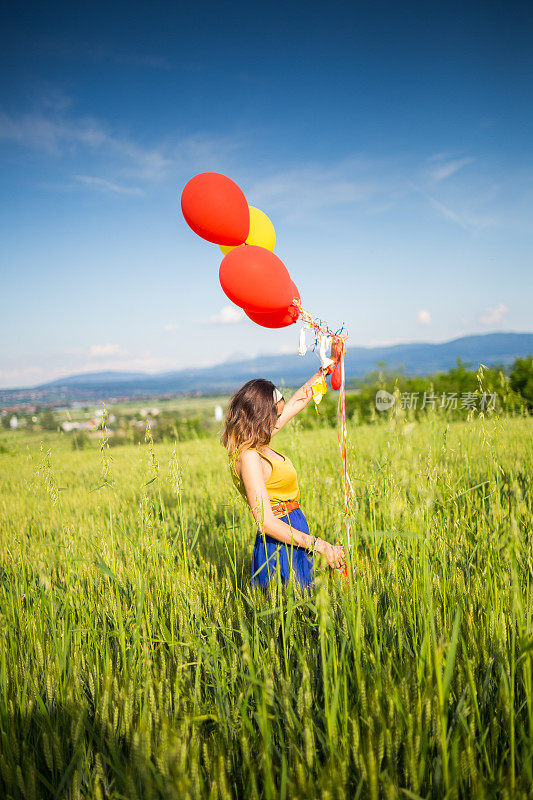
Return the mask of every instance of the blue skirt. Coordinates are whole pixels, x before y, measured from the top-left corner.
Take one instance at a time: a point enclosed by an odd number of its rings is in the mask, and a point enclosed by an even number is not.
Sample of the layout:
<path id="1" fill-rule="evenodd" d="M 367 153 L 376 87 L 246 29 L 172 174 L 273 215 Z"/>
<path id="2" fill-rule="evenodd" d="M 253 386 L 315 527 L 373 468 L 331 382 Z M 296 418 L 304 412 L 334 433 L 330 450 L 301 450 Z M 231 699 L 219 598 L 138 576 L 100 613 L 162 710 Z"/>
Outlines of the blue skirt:
<path id="1" fill-rule="evenodd" d="M 251 585 L 256 585 L 267 591 L 271 583 L 275 587 L 278 582 L 277 570 L 279 570 L 282 585 L 286 585 L 289 580 L 292 558 L 292 568 L 296 583 L 305 591 L 310 591 L 314 586 L 314 574 L 313 557 L 306 549 L 293 545 L 284 543 L 258 530 L 253 551 Z M 279 518 L 297 530 L 309 533 L 308 525 L 301 508 L 296 508 L 287 515 Z"/>

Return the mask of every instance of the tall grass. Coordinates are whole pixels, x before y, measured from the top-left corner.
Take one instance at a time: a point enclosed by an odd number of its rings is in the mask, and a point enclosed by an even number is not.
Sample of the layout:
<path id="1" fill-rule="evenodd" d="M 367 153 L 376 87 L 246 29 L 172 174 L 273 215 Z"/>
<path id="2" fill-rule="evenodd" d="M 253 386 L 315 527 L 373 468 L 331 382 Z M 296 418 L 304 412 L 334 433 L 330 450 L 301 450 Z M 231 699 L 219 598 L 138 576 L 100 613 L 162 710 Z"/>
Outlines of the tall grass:
<path id="1" fill-rule="evenodd" d="M 533 778 L 532 420 L 477 420 L 449 425 L 437 417 L 421 424 L 399 419 L 350 431 L 349 469 L 353 488 L 352 529 L 357 533 L 351 556 L 358 575 L 346 583 L 318 564 L 315 594 L 303 597 L 294 586 L 266 597 L 249 586 L 254 528 L 249 510 L 234 492 L 222 448 L 215 439 L 156 446 L 151 443 L 112 450 L 73 452 L 60 440 L 47 442 L 41 451 L 12 436 L 0 457 L 0 629 L 0 796 L 8 798 L 393 798 L 530 797 Z M 342 491 L 336 435 L 332 430 L 303 432 L 296 422 L 277 437 L 276 448 L 288 453 L 298 468 L 304 513 L 316 534 L 340 542 Z"/>

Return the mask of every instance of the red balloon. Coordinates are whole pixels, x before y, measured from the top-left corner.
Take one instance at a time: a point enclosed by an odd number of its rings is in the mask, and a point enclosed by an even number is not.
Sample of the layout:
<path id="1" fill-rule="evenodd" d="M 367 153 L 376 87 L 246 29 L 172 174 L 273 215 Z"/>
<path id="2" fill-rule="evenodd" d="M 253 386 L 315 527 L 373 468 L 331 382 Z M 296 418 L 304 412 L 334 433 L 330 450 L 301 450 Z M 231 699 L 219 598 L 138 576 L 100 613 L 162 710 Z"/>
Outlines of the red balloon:
<path id="1" fill-rule="evenodd" d="M 250 219 L 249 208 L 244 194 L 237 184 L 229 178 L 219 173 L 208 172 L 195 175 L 184 187 L 181 197 L 181 209 L 187 223 L 195 233 L 206 240 L 220 245 L 235 246 L 241 245 L 249 235 Z"/>
<path id="2" fill-rule="evenodd" d="M 340 390 L 342 381 L 341 377 L 339 365 L 338 361 L 331 375 L 330 380 L 332 390 Z"/>
<path id="3" fill-rule="evenodd" d="M 291 307 L 288 309 L 283 311 L 279 311 L 264 313 L 245 311 L 245 314 L 254 322 L 264 327 L 271 328 L 281 328 L 293 324 L 297 321 L 299 313 L 296 309 Z"/>
<path id="4" fill-rule="evenodd" d="M 229 299 L 246 311 L 263 313 L 287 311 L 293 297 L 293 285 L 285 265 L 274 253 L 262 247 L 250 245 L 231 250 L 222 260 L 219 271 L 220 282 L 223 290 Z"/>
<path id="5" fill-rule="evenodd" d="M 264 327 L 271 328 L 281 328 L 296 323 L 300 313 L 297 308 L 291 304 L 288 308 L 280 311 L 261 313 L 245 311 L 246 315 L 254 322 Z M 291 281 L 292 287 L 292 299 L 296 299 L 300 302 L 300 296 L 297 288 L 293 281 Z"/>

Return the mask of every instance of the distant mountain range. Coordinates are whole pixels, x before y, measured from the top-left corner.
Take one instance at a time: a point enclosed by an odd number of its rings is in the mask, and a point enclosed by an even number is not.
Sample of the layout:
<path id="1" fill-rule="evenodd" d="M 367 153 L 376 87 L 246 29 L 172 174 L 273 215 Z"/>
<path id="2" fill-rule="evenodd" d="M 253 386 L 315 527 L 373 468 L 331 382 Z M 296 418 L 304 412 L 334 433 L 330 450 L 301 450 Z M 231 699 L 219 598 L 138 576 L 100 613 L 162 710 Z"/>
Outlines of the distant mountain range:
<path id="1" fill-rule="evenodd" d="M 292 386 L 302 384 L 318 367 L 318 359 L 312 355 L 302 358 L 297 355 L 286 354 L 282 355 L 263 355 L 255 358 L 222 363 L 208 368 L 183 370 L 152 375 L 143 373 L 103 372 L 70 376 L 29 389 L 11 390 L 0 390 L 0 402 L 5 405 L 29 402 L 51 402 L 94 401 L 115 398 L 150 397 L 179 394 L 232 392 L 252 377 L 265 377 L 277 384 Z M 383 347 L 348 347 L 346 355 L 345 366 L 347 379 L 360 378 L 384 364 L 388 371 L 397 371 L 407 375 L 425 375 L 448 370 L 456 364 L 458 358 L 476 370 L 481 362 L 486 365 L 501 364 L 507 366 L 516 358 L 533 354 L 533 333 L 493 333 L 463 337 L 443 343 L 414 343 Z"/>

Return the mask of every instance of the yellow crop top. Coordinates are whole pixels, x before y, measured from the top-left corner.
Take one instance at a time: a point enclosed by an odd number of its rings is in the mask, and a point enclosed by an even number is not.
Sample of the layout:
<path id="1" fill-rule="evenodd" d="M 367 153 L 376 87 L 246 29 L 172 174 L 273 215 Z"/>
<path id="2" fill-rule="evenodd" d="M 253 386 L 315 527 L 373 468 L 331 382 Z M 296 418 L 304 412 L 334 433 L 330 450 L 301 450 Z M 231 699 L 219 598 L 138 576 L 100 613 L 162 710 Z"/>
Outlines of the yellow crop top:
<path id="1" fill-rule="evenodd" d="M 274 452 L 283 457 L 283 462 L 272 458 L 263 453 L 259 453 L 259 455 L 269 461 L 272 466 L 272 473 L 265 482 L 266 487 L 272 506 L 280 503 L 278 502 L 299 500 L 300 495 L 296 470 L 290 459 L 274 450 Z M 244 499 L 248 502 L 245 488 L 242 480 L 237 473 L 233 465 L 229 465 L 234 484 Z M 250 448 L 257 451 L 256 448 Z"/>

